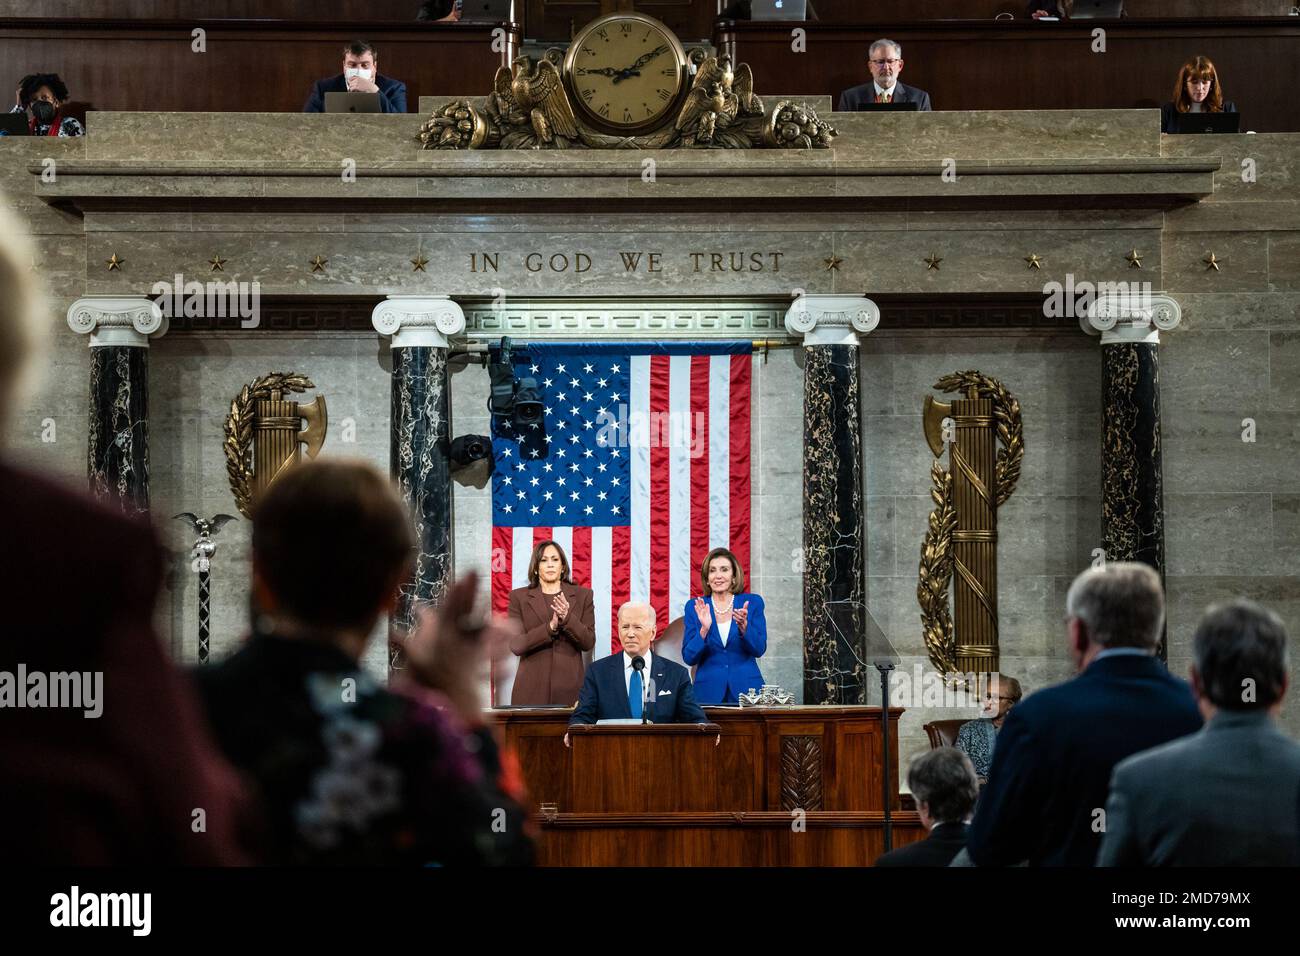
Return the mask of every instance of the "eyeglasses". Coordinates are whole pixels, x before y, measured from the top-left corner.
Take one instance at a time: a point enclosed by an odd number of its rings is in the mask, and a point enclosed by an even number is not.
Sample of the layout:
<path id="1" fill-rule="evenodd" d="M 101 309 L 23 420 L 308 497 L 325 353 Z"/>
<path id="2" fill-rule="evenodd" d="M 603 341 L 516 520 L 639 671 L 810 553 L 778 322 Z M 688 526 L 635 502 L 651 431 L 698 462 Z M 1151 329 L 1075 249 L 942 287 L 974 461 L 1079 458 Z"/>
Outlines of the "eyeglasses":
<path id="1" fill-rule="evenodd" d="M 868 61 L 871 63 L 879 67 L 892 66 L 902 62 L 902 59 L 876 59 Z"/>
<path id="2" fill-rule="evenodd" d="M 1010 697 L 1006 696 L 997 696 L 996 698 L 990 694 L 986 694 L 984 698 L 986 700 L 992 700 L 996 699 L 1000 701 L 1010 701 L 1014 702 L 1017 698 Z"/>

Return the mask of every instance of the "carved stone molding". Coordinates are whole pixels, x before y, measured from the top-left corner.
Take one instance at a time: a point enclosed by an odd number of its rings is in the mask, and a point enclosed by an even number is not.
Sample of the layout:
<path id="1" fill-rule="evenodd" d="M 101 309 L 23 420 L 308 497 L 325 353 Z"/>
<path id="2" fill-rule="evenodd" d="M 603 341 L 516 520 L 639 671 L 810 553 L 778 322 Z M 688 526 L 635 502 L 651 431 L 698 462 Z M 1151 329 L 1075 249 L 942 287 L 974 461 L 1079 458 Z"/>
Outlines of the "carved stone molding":
<path id="1" fill-rule="evenodd" d="M 1099 296 L 1080 319 L 1080 327 L 1090 335 L 1100 334 L 1101 345 L 1130 344 L 1158 344 L 1160 332 L 1173 330 L 1181 323 L 1181 307 L 1176 300 L 1166 294 Z"/>
<path id="2" fill-rule="evenodd" d="M 504 335 L 525 339 L 592 338 L 610 337 L 625 340 L 684 337 L 693 339 L 786 338 L 782 307 L 771 303 L 736 301 L 715 302 L 687 299 L 649 301 L 605 299 L 528 299 L 520 297 L 497 305 L 488 302 L 466 305 L 468 338 L 494 341 Z"/>
<path id="3" fill-rule="evenodd" d="M 79 334 L 90 334 L 90 348 L 118 346 L 148 348 L 149 340 L 166 334 L 169 324 L 159 305 L 145 297 L 127 297 L 89 296 L 77 300 L 68 308 L 67 321 L 71 330 Z"/>
<path id="4" fill-rule="evenodd" d="M 374 308 L 372 315 L 372 325 L 381 335 L 392 336 L 392 348 L 430 347 L 435 348 L 448 348 L 450 337 L 465 332 L 466 322 L 464 311 L 458 303 L 447 297 L 397 295 L 388 297 Z"/>
<path id="5" fill-rule="evenodd" d="M 802 336 L 804 345 L 857 345 L 860 334 L 869 333 L 880 324 L 880 309 L 870 298 L 858 295 L 814 295 L 798 296 L 785 314 L 784 325 L 791 335 Z"/>

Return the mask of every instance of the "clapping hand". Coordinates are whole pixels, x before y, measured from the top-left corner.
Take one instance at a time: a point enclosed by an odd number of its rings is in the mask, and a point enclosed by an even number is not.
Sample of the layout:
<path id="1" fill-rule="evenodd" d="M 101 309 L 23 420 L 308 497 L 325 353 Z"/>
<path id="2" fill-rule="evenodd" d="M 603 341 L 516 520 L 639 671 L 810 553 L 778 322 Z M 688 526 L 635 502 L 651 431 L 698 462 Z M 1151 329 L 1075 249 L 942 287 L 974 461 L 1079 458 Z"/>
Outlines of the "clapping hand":
<path id="1" fill-rule="evenodd" d="M 505 658 L 513 625 L 506 619 L 480 620 L 473 615 L 478 582 L 478 575 L 470 571 L 449 587 L 440 608 L 421 610 L 418 624 L 406 640 L 390 634 L 390 647 L 401 652 L 406 661 L 404 676 L 415 683 L 441 692 L 447 697 L 466 722 L 476 724 L 482 721 L 482 703 L 479 692 L 488 662 Z"/>
<path id="2" fill-rule="evenodd" d="M 732 617 L 738 627 L 740 633 L 745 634 L 747 623 L 747 613 L 748 601 L 738 608 L 734 608 L 732 612 Z"/>
<path id="3" fill-rule="evenodd" d="M 557 624 L 562 624 L 567 620 L 567 616 L 570 610 L 570 606 L 563 592 L 559 592 L 553 599 L 551 603 L 551 607 L 553 611 L 553 618 Z"/>
<path id="4" fill-rule="evenodd" d="M 695 598 L 695 611 L 700 624 L 700 637 L 706 640 L 711 626 L 711 618 L 708 612 L 708 607 L 705 601 L 702 597 Z"/>

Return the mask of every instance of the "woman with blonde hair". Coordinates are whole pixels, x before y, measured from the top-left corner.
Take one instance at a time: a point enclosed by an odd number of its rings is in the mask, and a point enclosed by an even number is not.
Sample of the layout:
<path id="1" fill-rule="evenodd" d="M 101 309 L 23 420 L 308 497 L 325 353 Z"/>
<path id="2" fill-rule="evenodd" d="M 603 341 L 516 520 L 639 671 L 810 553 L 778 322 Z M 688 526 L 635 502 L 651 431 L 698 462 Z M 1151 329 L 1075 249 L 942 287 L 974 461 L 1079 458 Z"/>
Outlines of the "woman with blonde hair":
<path id="1" fill-rule="evenodd" d="M 699 704 L 735 704 L 741 692 L 762 687 L 763 678 L 756 662 L 766 651 L 767 639 L 763 599 L 756 594 L 745 592 L 743 569 L 733 553 L 725 548 L 714 548 L 705 558 L 701 568 L 701 584 L 704 595 L 686 603 L 684 612 L 682 656 L 685 664 L 697 666 L 694 689 Z"/>
<path id="2" fill-rule="evenodd" d="M 518 633 L 511 639 L 511 650 L 520 660 L 511 695 L 511 705 L 573 705 L 577 701 L 585 675 L 583 653 L 592 651 L 595 643 L 594 592 L 573 582 L 567 557 L 558 542 L 546 539 L 535 546 L 529 565 L 527 586 L 513 590 L 509 597 L 508 616 L 519 623 Z"/>
<path id="3" fill-rule="evenodd" d="M 1197 56 L 1188 60 L 1181 68 L 1174 88 L 1172 101 L 1165 104 L 1161 110 L 1161 132 L 1170 133 L 1177 131 L 1178 114 L 1191 113 L 1229 113 L 1238 112 L 1235 103 L 1223 97 L 1220 83 L 1214 63 L 1205 56 Z"/>

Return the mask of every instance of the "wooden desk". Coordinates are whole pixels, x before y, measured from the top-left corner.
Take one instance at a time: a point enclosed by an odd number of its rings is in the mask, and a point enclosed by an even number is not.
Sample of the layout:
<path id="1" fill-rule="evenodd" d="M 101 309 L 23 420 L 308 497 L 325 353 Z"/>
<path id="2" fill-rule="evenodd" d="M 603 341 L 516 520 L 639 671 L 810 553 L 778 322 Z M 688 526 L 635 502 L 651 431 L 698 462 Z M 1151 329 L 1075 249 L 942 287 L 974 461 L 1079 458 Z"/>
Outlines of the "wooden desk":
<path id="1" fill-rule="evenodd" d="M 489 713 L 520 762 L 532 806 L 540 815 L 539 861 L 547 865 L 867 865 L 883 851 L 882 730 L 878 707 L 704 708 L 713 725 L 642 727 L 608 726 L 574 729 L 571 748 L 564 747 L 570 708 L 499 709 Z M 898 793 L 897 719 L 901 711 L 892 711 L 889 729 L 894 847 L 925 836 L 914 811 L 903 809 Z"/>
<path id="2" fill-rule="evenodd" d="M 930 92 L 935 110 L 1059 110 L 1152 108 L 1169 101 L 1180 66 L 1193 55 L 1204 54 L 1215 62 L 1226 94 L 1242 111 L 1242 131 L 1273 132 L 1300 130 L 1300 116 L 1291 100 L 1300 48 L 1300 17 L 1144 21 L 1134 19 L 1043 24 L 1027 21 L 894 21 L 884 18 L 851 24 L 819 22 L 796 24 L 806 31 L 806 53 L 792 51 L 791 24 L 720 21 L 714 35 L 716 45 L 753 69 L 758 93 L 773 91 L 838 96 L 843 90 L 871 80 L 865 59 L 870 43 L 884 35 L 903 44 L 905 64 L 901 82 Z M 1106 53 L 1094 53 L 1092 31 L 1101 26 L 1106 32 Z"/>

